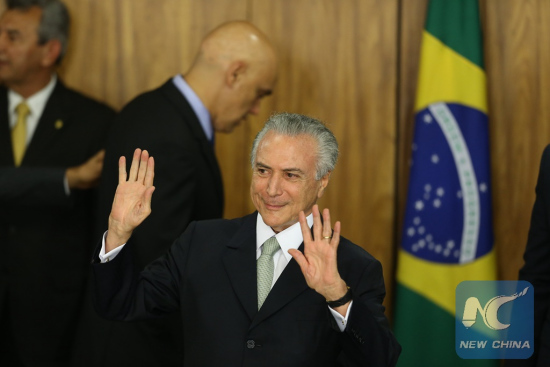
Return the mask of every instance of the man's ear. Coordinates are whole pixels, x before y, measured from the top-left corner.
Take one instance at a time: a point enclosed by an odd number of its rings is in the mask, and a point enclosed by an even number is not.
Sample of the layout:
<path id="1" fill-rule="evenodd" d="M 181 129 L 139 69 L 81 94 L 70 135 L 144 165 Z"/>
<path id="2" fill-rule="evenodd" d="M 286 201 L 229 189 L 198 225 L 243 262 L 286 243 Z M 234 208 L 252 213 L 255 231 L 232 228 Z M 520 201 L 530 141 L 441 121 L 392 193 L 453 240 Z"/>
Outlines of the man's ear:
<path id="1" fill-rule="evenodd" d="M 320 180 L 320 184 L 317 196 L 319 198 L 321 198 L 324 193 L 324 191 L 328 184 L 330 178 L 331 172 L 330 170 L 328 173 L 323 176 Z"/>
<path id="2" fill-rule="evenodd" d="M 243 61 L 238 60 L 231 63 L 227 69 L 225 74 L 226 78 L 226 83 L 229 87 L 233 87 L 239 82 L 246 71 L 248 65 Z"/>
<path id="3" fill-rule="evenodd" d="M 50 67 L 56 63 L 58 58 L 61 53 L 62 46 L 59 40 L 50 40 L 43 45 L 42 65 L 45 67 Z"/>

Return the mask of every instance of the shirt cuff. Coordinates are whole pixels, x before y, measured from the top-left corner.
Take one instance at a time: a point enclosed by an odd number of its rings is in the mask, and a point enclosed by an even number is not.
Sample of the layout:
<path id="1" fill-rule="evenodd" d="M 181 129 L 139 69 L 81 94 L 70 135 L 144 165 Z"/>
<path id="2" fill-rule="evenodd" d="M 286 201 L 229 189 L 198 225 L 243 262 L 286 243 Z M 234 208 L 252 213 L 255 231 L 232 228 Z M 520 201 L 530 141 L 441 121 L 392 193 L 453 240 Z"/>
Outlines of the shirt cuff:
<path id="1" fill-rule="evenodd" d="M 102 264 L 110 261 L 114 259 L 122 249 L 125 245 L 125 244 L 122 245 L 114 249 L 107 253 L 105 253 L 105 243 L 107 232 L 108 231 L 106 231 L 103 236 L 102 241 L 102 246 L 98 256 Z"/>
<path id="2" fill-rule="evenodd" d="M 331 308 L 327 306 L 336 321 L 337 324 L 341 332 L 345 330 L 350 312 L 351 309 L 353 304 L 352 300 L 347 310 L 345 317 L 343 316 L 339 313 Z"/>

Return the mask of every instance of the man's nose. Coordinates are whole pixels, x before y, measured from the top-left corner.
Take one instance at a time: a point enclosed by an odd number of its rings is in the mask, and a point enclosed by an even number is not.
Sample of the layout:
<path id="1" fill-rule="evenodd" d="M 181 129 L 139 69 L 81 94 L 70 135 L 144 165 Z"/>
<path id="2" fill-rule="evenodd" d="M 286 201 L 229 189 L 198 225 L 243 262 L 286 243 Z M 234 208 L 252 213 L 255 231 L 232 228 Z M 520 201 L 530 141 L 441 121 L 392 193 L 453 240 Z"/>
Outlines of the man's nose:
<path id="1" fill-rule="evenodd" d="M 250 114 L 254 115 L 258 115 L 260 111 L 260 108 L 261 100 L 259 99 L 255 101 L 252 107 L 249 111 Z"/>
<path id="2" fill-rule="evenodd" d="M 281 194 L 281 179 L 278 175 L 274 175 L 269 178 L 267 188 L 267 192 L 269 196 L 276 196 Z"/>

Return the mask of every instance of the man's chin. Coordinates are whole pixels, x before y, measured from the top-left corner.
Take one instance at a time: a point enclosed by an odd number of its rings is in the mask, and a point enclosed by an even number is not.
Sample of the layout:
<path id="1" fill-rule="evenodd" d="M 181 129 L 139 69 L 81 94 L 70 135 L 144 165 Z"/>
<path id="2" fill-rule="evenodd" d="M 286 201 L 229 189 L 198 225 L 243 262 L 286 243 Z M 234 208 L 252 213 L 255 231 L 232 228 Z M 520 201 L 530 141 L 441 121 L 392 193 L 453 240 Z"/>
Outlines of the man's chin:
<path id="1" fill-rule="evenodd" d="M 271 227 L 278 226 L 282 225 L 281 224 L 277 217 L 276 217 L 272 215 L 271 216 L 269 212 L 264 211 L 262 214 L 261 212 L 262 218 L 265 224 Z"/>
<path id="2" fill-rule="evenodd" d="M 228 134 L 233 132 L 235 129 L 235 128 L 239 126 L 243 120 L 239 120 L 239 121 L 229 124 L 223 128 L 220 132 Z"/>
<path id="3" fill-rule="evenodd" d="M 284 222 L 281 218 L 267 214 L 263 213 L 265 214 L 262 214 L 262 218 L 265 224 L 273 229 L 277 233 L 291 226 L 288 222 Z"/>
<path id="4" fill-rule="evenodd" d="M 246 122 L 246 117 L 244 117 L 232 124 L 231 129 L 232 130 L 233 130 Z"/>

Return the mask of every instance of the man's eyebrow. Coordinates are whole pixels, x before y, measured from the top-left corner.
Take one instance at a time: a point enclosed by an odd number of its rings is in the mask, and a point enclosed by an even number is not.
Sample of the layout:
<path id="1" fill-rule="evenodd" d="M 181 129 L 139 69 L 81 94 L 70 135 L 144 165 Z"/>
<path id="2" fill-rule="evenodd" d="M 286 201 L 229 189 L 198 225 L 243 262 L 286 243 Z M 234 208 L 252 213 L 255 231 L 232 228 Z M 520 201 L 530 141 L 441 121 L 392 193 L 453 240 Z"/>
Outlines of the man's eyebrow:
<path id="1" fill-rule="evenodd" d="M 304 174 L 304 172 L 302 169 L 298 168 L 291 167 L 289 168 L 283 169 L 283 172 L 291 172 Z M 271 168 L 271 167 L 261 162 L 256 162 L 255 167 L 260 168 L 272 169 Z"/>
<path id="2" fill-rule="evenodd" d="M 304 171 L 298 168 L 288 168 L 283 170 L 284 172 L 299 173 L 304 174 Z"/>

